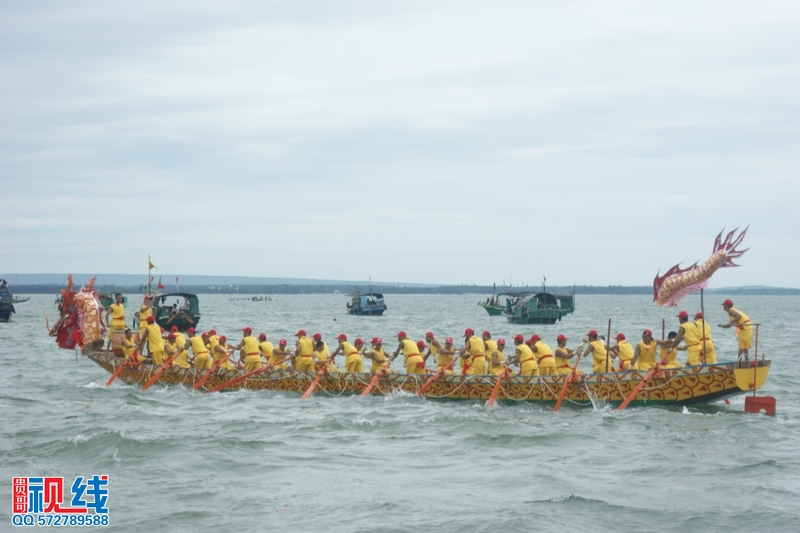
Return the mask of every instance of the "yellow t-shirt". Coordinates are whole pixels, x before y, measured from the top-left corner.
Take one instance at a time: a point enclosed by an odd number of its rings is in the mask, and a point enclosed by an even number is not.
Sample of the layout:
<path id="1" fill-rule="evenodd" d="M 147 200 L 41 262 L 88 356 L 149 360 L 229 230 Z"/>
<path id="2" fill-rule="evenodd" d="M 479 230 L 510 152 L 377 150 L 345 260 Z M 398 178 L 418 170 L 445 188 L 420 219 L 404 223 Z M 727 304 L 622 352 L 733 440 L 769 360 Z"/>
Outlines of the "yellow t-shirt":
<path id="1" fill-rule="evenodd" d="M 113 303 L 108 307 L 111 312 L 111 317 L 112 321 L 120 321 L 124 322 L 125 316 L 125 310 L 122 304 Z"/>
<path id="2" fill-rule="evenodd" d="M 553 353 L 551 349 L 548 345 L 541 341 L 538 341 L 534 344 L 537 349 L 536 355 L 538 363 L 540 367 L 555 367 L 555 361 L 553 357 Z"/>
<path id="3" fill-rule="evenodd" d="M 646 370 L 655 365 L 656 361 L 655 359 L 657 346 L 655 341 L 651 341 L 649 345 L 642 341 L 638 342 L 639 352 L 639 357 L 637 361 L 640 370 Z"/>
<path id="4" fill-rule="evenodd" d="M 155 352 L 164 351 L 164 340 L 161 335 L 160 325 L 155 324 L 151 324 L 146 327 L 147 331 L 147 337 L 148 347 L 151 354 Z"/>
<path id="5" fill-rule="evenodd" d="M 602 373 L 606 372 L 607 358 L 607 350 L 603 341 L 598 339 L 589 343 L 592 347 L 593 369 L 593 373 Z M 608 359 L 608 371 L 611 371 L 613 367 L 612 362 Z"/>

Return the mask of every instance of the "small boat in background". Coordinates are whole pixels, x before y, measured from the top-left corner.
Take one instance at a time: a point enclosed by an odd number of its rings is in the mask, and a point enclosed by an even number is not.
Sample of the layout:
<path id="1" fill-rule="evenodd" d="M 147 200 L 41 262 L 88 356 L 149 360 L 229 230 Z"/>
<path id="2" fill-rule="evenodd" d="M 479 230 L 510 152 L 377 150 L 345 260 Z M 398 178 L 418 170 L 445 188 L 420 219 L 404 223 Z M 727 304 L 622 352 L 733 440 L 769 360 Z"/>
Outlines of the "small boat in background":
<path id="1" fill-rule="evenodd" d="M 511 308 L 521 299 L 535 293 L 529 292 L 519 292 L 515 293 L 505 292 L 491 297 L 484 302 L 479 302 L 478 305 L 484 308 L 490 316 L 498 316 L 502 315 L 504 310 L 510 312 Z"/>
<path id="2" fill-rule="evenodd" d="M 184 332 L 191 327 L 196 329 L 201 317 L 199 307 L 199 300 L 196 294 L 176 292 L 165 294 L 157 294 L 153 295 L 153 300 L 152 311 L 156 321 L 161 327 L 168 331 L 174 326 L 177 326 L 179 331 Z M 135 314 L 134 323 L 134 327 L 139 328 L 138 317 Z M 175 297 L 175 303 L 170 305 L 168 301 Z"/>
<path id="3" fill-rule="evenodd" d="M 28 297 L 23 297 L 13 296 L 12 299 L 12 303 L 15 304 L 23 303 L 27 302 L 32 298 Z"/>
<path id="4" fill-rule="evenodd" d="M 105 310 L 108 310 L 111 304 L 115 302 L 115 293 L 104 293 L 100 295 L 100 302 L 103 306 Z M 123 295 L 123 302 L 122 300 L 123 305 L 127 306 L 127 302 L 128 300 L 127 296 Z"/>
<path id="5" fill-rule="evenodd" d="M 542 291 L 538 293 L 525 295 L 513 302 L 506 300 L 506 308 L 501 313 L 509 322 L 516 324 L 553 324 L 564 316 L 573 313 L 575 309 L 575 293 L 550 293 Z"/>
<path id="6" fill-rule="evenodd" d="M 384 301 L 384 296 L 378 293 L 374 293 L 370 285 L 370 292 L 366 294 L 361 294 L 357 287 L 350 295 L 351 300 L 346 306 L 348 313 L 353 315 L 364 316 L 380 316 L 386 311 L 387 307 Z"/>

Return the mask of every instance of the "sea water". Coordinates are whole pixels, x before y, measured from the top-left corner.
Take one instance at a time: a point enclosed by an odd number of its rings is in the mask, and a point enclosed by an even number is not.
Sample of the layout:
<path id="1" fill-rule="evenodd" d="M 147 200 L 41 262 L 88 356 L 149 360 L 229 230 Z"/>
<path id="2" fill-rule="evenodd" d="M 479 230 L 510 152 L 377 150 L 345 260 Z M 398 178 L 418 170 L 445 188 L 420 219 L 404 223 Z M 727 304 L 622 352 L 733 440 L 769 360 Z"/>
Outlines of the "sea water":
<path id="1" fill-rule="evenodd" d="M 524 404 L 490 407 L 480 402 L 433 402 L 405 394 L 366 398 L 317 394 L 305 401 L 296 394 L 263 392 L 204 394 L 181 387 L 155 386 L 147 391 L 118 381 L 106 388 L 107 372 L 76 352 L 59 350 L 46 332 L 41 307 L 54 319 L 53 296 L 37 295 L 17 308 L 10 324 L 0 324 L 0 474 L 0 531 L 11 530 L 11 476 L 108 476 L 111 531 L 481 531 L 796 531 L 800 517 L 800 373 L 796 345 L 800 298 L 737 296 L 733 301 L 760 327 L 758 350 L 774 362 L 766 385 L 758 394 L 777 397 L 777 417 L 743 413 L 744 397 L 712 405 L 633 408 L 620 412 L 597 401 L 592 408 L 566 404 L 555 414 L 552 407 Z M 488 315 L 476 303 L 486 295 L 388 295 L 386 317 L 347 316 L 344 295 L 278 295 L 268 302 L 233 301 L 226 295 L 201 295 L 201 330 L 213 328 L 236 343 L 247 324 L 276 344 L 283 337 L 293 344 L 295 330 L 320 331 L 333 350 L 337 333 L 368 340 L 377 335 L 393 350 L 397 331 L 404 330 L 415 340 L 431 329 L 441 341 L 449 335 L 460 345 L 464 327 L 491 331 L 494 339 L 537 332 L 554 348 L 556 334 L 565 333 L 574 348 L 590 328 L 606 334 L 610 317 L 612 336 L 623 331 L 633 344 L 647 327 L 660 339 L 662 318 L 668 331 L 677 329 L 676 309 L 659 309 L 645 296 L 576 296 L 577 311 L 553 326 L 518 326 Z M 736 358 L 734 331 L 713 327 L 719 361 Z M 711 326 L 727 320 L 720 304 L 725 295 L 705 296 L 706 315 Z M 692 315 L 700 308 L 700 297 L 688 297 L 680 306 Z M 142 297 L 129 295 L 128 321 Z"/>

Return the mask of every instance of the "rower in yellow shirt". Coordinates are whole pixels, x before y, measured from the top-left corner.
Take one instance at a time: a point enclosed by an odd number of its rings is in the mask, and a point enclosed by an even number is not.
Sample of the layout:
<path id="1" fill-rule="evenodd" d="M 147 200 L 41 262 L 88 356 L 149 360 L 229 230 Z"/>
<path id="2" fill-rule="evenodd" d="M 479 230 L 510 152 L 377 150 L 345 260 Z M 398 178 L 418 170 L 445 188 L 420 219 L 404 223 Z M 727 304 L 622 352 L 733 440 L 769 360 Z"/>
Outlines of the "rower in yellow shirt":
<path id="1" fill-rule="evenodd" d="M 554 354 L 555 359 L 556 373 L 559 374 L 571 374 L 572 372 L 570 361 L 575 355 L 575 350 L 569 349 L 566 345 L 568 338 L 562 334 L 557 335 L 557 347 Z M 584 373 L 580 370 L 576 368 L 576 375 L 581 375 Z"/>
<path id="2" fill-rule="evenodd" d="M 486 374 L 492 374 L 491 370 L 492 366 L 491 357 L 492 359 L 492 354 L 496 351 L 498 347 L 496 342 L 492 339 L 491 334 L 488 330 L 484 330 L 481 337 L 484 344 L 484 352 L 486 364 L 483 373 Z"/>
<path id="3" fill-rule="evenodd" d="M 108 331 L 108 341 L 107 350 L 112 348 L 112 334 L 117 331 L 124 332 L 126 328 L 125 323 L 125 311 L 123 303 L 123 295 L 120 293 L 115 293 L 115 302 L 110 305 L 105 317 L 106 323 L 109 323 Z M 112 320 L 109 322 L 109 314 Z"/>
<path id="4" fill-rule="evenodd" d="M 212 366 L 208 348 L 203 340 L 202 336 L 198 336 L 194 327 L 187 329 L 188 343 L 192 350 L 193 356 L 193 362 L 195 370 L 209 370 Z"/>
<path id="5" fill-rule="evenodd" d="M 465 346 L 461 351 L 459 355 L 462 359 L 462 374 L 469 375 L 482 375 L 486 372 L 485 349 L 483 341 L 476 336 L 472 328 L 466 328 L 463 336 L 466 340 Z"/>
<path id="6" fill-rule="evenodd" d="M 313 334 L 312 339 L 312 340 L 315 346 L 317 342 L 318 342 L 322 341 L 324 346 L 323 353 L 323 354 L 326 358 L 330 357 L 331 353 L 327 344 L 322 338 L 322 335 L 318 332 Z"/>
<path id="7" fill-rule="evenodd" d="M 227 345 L 227 337 L 223 335 L 218 337 L 214 336 L 217 340 L 217 344 L 214 347 L 212 353 L 214 360 L 214 364 L 218 365 L 220 370 L 235 370 L 234 366 L 230 361 L 230 356 L 234 350 Z M 212 336 L 210 334 L 209 339 L 210 345 Z"/>
<path id="8" fill-rule="evenodd" d="M 128 361 L 138 363 L 143 362 L 144 357 L 139 354 L 137 350 L 137 342 L 133 335 L 133 333 L 129 328 L 124 331 L 125 336 L 122 342 L 122 350 L 124 358 Z"/>
<path id="9" fill-rule="evenodd" d="M 327 352 L 327 347 L 323 341 L 319 340 L 314 346 L 314 351 L 312 352 L 312 356 L 315 362 L 315 369 L 319 371 L 326 367 L 328 373 L 336 372 L 340 372 L 340 369 L 333 364 L 335 355 L 329 355 Z"/>
<path id="10" fill-rule="evenodd" d="M 155 318 L 151 316 L 146 319 L 147 325 L 137 348 L 139 353 L 142 353 L 142 348 L 146 342 L 152 363 L 156 365 L 162 365 L 165 359 L 165 355 L 164 340 L 161 333 L 161 328 L 155 322 Z"/>
<path id="11" fill-rule="evenodd" d="M 611 359 L 604 341 L 598 338 L 598 334 L 596 330 L 590 330 L 587 335 L 588 343 L 582 353 L 592 354 L 592 363 L 593 373 L 600 373 L 613 372 L 614 370 Z"/>
<path id="12" fill-rule="evenodd" d="M 740 310 L 733 308 L 733 301 L 727 298 L 723 303 L 723 308 L 730 318 L 728 324 L 719 324 L 718 326 L 724 328 L 736 327 L 736 332 L 738 343 L 738 353 L 737 360 L 749 362 L 749 351 L 752 341 L 752 326 L 749 317 Z"/>
<path id="13" fill-rule="evenodd" d="M 532 353 L 536 355 L 540 375 L 552 375 L 557 373 L 552 350 L 548 345 L 542 342 L 540 336 L 537 334 L 533 334 L 529 340 L 528 344 L 531 348 Z"/>
<path id="14" fill-rule="evenodd" d="M 171 326 L 170 334 L 173 338 L 172 348 L 180 351 L 180 354 L 173 360 L 172 365 L 176 367 L 187 369 L 191 367 L 188 361 L 187 341 L 183 333 L 178 330 L 177 326 Z"/>
<path id="15" fill-rule="evenodd" d="M 144 296 L 143 302 L 138 312 L 139 325 L 140 329 L 140 334 L 143 334 L 144 329 L 146 329 L 147 325 L 147 319 L 152 316 L 153 316 L 152 307 L 153 300 L 151 295 L 148 294 Z"/>
<path id="16" fill-rule="evenodd" d="M 336 339 L 339 343 L 337 347 L 331 355 L 332 358 L 341 353 L 345 356 L 345 372 L 353 372 L 364 373 L 363 361 L 361 355 L 363 348 L 363 342 L 360 338 L 355 340 L 356 346 L 348 342 L 346 334 L 342 333 Z"/>
<path id="17" fill-rule="evenodd" d="M 273 349 L 273 354 L 268 363 L 273 366 L 278 370 L 287 370 L 291 367 L 286 364 L 276 365 L 280 361 L 295 363 L 294 362 L 291 351 L 287 349 L 287 340 L 283 338 L 279 340 L 279 346 Z"/>
<path id="18" fill-rule="evenodd" d="M 394 371 L 388 368 L 387 356 L 382 346 L 382 339 L 378 337 L 374 337 L 371 341 L 372 349 L 366 355 L 372 362 L 370 370 L 370 374 L 375 374 L 386 368 L 388 373 Z"/>
<path id="19" fill-rule="evenodd" d="M 634 363 L 634 349 L 626 340 L 624 333 L 618 333 L 616 337 L 617 344 L 609 347 L 608 350 L 612 355 L 612 357 L 617 357 L 619 360 L 618 371 L 638 370 L 638 367 Z"/>
<path id="20" fill-rule="evenodd" d="M 716 364 L 717 362 L 716 358 L 715 345 L 711 337 L 711 329 L 709 324 L 704 319 L 702 312 L 697 312 L 695 316 L 695 325 L 700 335 L 700 340 L 701 352 L 700 361 L 704 364 Z"/>
<path id="21" fill-rule="evenodd" d="M 454 374 L 453 367 L 456 350 L 453 344 L 453 338 L 447 337 L 444 344 L 436 351 L 436 358 L 437 372 L 441 372 L 443 371 L 447 374 Z"/>
<path id="22" fill-rule="evenodd" d="M 660 349 L 659 360 L 664 360 L 666 354 L 666 361 L 662 368 L 674 369 L 684 367 L 681 363 L 676 360 L 677 352 L 678 351 L 686 350 L 684 346 L 680 346 L 676 348 L 672 348 L 672 341 L 677 337 L 678 333 L 674 331 L 668 332 L 668 340 L 664 341 L 655 341 Z"/>
<path id="23" fill-rule="evenodd" d="M 295 334 L 297 338 L 295 346 L 295 369 L 299 372 L 316 372 L 313 355 L 315 348 L 313 341 L 306 337 L 306 331 L 302 329 Z"/>
<path id="24" fill-rule="evenodd" d="M 646 371 L 656 365 L 656 352 L 658 345 L 652 335 L 652 331 L 647 329 L 642 332 L 642 340 L 636 345 L 631 365 L 637 366 L 640 371 Z"/>
<path id="25" fill-rule="evenodd" d="M 249 372 L 263 367 L 258 340 L 252 336 L 252 328 L 249 326 L 242 328 L 243 337 L 239 344 L 232 348 L 232 351 L 241 350 L 240 357 L 244 364 L 244 371 Z"/>
<path id="26" fill-rule="evenodd" d="M 266 365 L 273 367 L 274 370 L 283 370 L 289 367 L 281 364 L 275 365 L 285 357 L 276 355 L 275 351 L 276 351 L 272 343 L 267 341 L 266 333 L 261 332 L 258 337 L 258 347 L 260 356 L 266 363 Z"/>
<path id="27" fill-rule="evenodd" d="M 516 354 L 509 359 L 509 365 L 518 365 L 520 369 L 520 376 L 539 376 L 539 369 L 536 360 L 536 358 L 531 349 L 525 342 L 523 335 L 517 334 L 514 339 L 514 341 L 516 348 Z"/>
<path id="28" fill-rule="evenodd" d="M 490 351 L 487 350 L 489 365 L 489 374 L 497 376 L 502 373 L 506 366 L 505 357 L 503 351 L 506 343 L 505 339 L 501 338 L 495 344 L 496 348 Z M 487 347 L 488 349 L 488 342 Z"/>
<path id="29" fill-rule="evenodd" d="M 432 331 L 425 332 L 425 340 L 428 344 L 428 348 L 427 351 L 423 357 L 423 361 L 427 363 L 428 358 L 432 356 L 434 361 L 438 361 L 438 354 L 442 347 L 441 343 L 436 339 Z"/>
<path id="30" fill-rule="evenodd" d="M 389 364 L 402 352 L 404 356 L 406 369 L 406 374 L 426 374 L 425 364 L 417 346 L 413 340 L 409 339 L 404 331 L 399 331 L 396 336 L 399 342 L 398 347 L 393 354 Z"/>
<path id="31" fill-rule="evenodd" d="M 685 341 L 687 352 L 687 366 L 696 366 L 701 364 L 700 357 L 702 349 L 700 342 L 700 333 L 694 323 L 689 320 L 687 311 L 682 311 L 675 317 L 678 317 L 680 325 L 677 336 L 672 342 L 672 347 L 676 348 L 681 341 Z"/>

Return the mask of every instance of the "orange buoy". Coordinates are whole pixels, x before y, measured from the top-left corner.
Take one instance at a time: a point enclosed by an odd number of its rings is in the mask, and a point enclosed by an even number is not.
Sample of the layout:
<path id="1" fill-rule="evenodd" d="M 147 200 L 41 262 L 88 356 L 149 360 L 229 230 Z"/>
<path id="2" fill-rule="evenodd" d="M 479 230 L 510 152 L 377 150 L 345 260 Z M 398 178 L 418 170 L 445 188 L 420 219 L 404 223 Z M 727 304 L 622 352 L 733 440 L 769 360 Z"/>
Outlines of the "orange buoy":
<path id="1" fill-rule="evenodd" d="M 776 413 L 776 400 L 774 397 L 766 396 L 747 396 L 745 399 L 745 404 L 744 411 L 748 413 L 763 413 L 767 415 L 774 416 Z"/>

